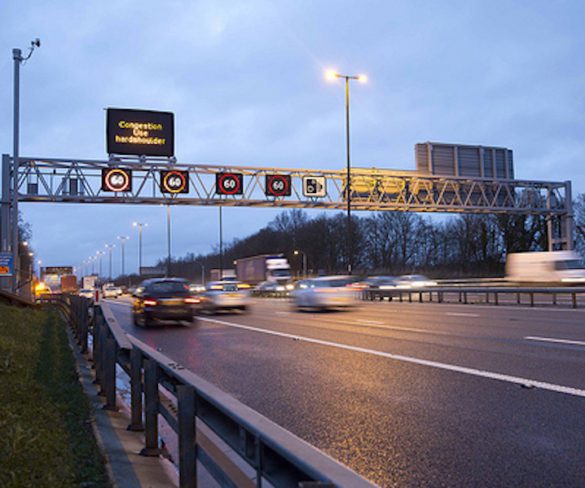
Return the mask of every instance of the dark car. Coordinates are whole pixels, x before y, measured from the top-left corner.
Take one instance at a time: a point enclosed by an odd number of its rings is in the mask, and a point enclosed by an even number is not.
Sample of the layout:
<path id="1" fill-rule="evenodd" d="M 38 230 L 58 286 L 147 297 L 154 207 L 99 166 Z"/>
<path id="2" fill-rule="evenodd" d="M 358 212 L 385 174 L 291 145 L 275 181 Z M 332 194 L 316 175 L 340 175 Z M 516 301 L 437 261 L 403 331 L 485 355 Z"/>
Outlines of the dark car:
<path id="1" fill-rule="evenodd" d="M 188 281 L 177 278 L 146 279 L 134 292 L 135 298 L 132 311 L 134 324 L 145 327 L 150 325 L 159 320 L 187 321 L 193 323 L 195 319 L 194 314 L 200 301 L 198 297 L 194 296 L 190 290 Z"/>

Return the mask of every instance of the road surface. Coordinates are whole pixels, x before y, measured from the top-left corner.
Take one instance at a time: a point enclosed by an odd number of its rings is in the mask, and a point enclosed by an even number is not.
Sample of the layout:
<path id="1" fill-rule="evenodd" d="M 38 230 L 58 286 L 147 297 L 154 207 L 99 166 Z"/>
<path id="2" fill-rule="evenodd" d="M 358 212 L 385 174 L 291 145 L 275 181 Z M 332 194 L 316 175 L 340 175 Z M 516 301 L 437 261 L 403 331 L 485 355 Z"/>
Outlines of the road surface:
<path id="1" fill-rule="evenodd" d="M 347 312 L 297 313 L 286 300 L 257 299 L 250 314 L 225 314 L 201 317 L 197 326 L 169 325 L 145 330 L 132 325 L 128 301 L 110 301 L 114 313 L 125 330 L 226 391 L 269 418 L 323 450 L 380 486 L 585 486 L 585 311 L 508 307 L 366 302 L 359 309 Z"/>

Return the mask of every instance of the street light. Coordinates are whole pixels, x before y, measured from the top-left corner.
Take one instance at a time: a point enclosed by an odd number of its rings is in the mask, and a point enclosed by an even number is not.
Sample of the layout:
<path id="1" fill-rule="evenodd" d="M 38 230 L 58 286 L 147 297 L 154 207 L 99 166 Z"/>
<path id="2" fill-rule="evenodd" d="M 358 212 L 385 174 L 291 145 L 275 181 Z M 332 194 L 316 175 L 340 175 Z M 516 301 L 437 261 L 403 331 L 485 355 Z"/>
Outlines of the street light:
<path id="1" fill-rule="evenodd" d="M 330 69 L 325 72 L 326 81 L 335 81 L 340 78 L 345 80 L 346 136 L 346 149 L 347 161 L 346 188 L 347 210 L 347 266 L 348 274 L 351 275 L 353 270 L 353 246 L 351 218 L 351 179 L 350 146 L 350 128 L 349 107 L 350 103 L 349 86 L 350 79 L 363 83 L 367 82 L 367 76 L 363 74 L 355 75 L 344 75 L 339 73 L 335 70 Z"/>
<path id="2" fill-rule="evenodd" d="M 108 280 L 111 281 L 112 279 L 112 252 L 115 247 L 115 245 L 113 244 L 106 244 L 105 247 L 108 250 L 109 254 L 109 271 Z"/>
<path id="3" fill-rule="evenodd" d="M 13 190 L 12 195 L 12 215 L 11 219 L 13 265 L 15 270 L 13 280 L 13 291 L 17 293 L 19 263 L 18 246 L 19 233 L 18 226 L 18 201 L 19 169 L 19 139 L 20 105 L 20 66 L 32 56 L 34 49 L 41 46 L 40 39 L 36 38 L 30 45 L 28 55 L 22 56 L 22 50 L 18 48 L 12 49 L 12 55 L 14 63 L 13 122 L 13 167 L 12 186 Z"/>
<path id="4" fill-rule="evenodd" d="M 300 254 L 302 255 L 303 265 L 303 277 L 306 278 L 307 276 L 307 256 L 305 252 L 298 250 L 294 250 L 294 255 L 298 255 Z"/>
<path id="5" fill-rule="evenodd" d="M 139 268 L 138 275 L 141 276 L 142 260 L 142 234 L 143 228 L 148 226 L 149 225 L 145 223 L 135 222 L 134 221 L 133 226 L 138 228 L 139 230 Z"/>
<path id="6" fill-rule="evenodd" d="M 96 254 L 96 256 L 98 260 L 99 265 L 98 272 L 98 278 L 101 278 L 102 274 L 102 256 L 106 254 L 105 253 L 104 251 L 97 251 Z"/>
<path id="7" fill-rule="evenodd" d="M 121 245 L 121 275 L 125 277 L 125 245 L 126 241 L 130 239 L 129 236 L 119 236 L 116 238 L 120 241 Z"/>

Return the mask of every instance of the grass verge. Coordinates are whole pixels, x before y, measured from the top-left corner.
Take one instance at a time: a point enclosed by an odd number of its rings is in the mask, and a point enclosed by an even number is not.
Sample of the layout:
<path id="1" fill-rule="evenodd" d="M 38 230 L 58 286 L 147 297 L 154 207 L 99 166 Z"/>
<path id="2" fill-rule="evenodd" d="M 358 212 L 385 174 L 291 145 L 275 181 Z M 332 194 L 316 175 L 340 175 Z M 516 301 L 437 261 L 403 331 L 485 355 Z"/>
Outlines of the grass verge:
<path id="1" fill-rule="evenodd" d="M 21 309 L 0 304 L 0 487 L 106 487 L 110 486 L 99 450 L 91 428 L 89 403 L 78 381 L 74 358 L 68 342 L 64 324 L 57 313 L 37 310 Z"/>

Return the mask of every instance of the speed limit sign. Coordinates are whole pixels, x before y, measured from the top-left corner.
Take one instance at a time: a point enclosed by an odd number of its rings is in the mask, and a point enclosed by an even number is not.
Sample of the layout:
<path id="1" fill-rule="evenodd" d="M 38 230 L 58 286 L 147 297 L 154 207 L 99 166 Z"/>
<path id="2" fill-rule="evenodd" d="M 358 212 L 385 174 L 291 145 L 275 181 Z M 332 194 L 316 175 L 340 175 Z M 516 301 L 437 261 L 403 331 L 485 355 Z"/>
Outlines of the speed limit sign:
<path id="1" fill-rule="evenodd" d="M 291 196 L 291 176 L 289 175 L 270 174 L 265 176 L 265 192 L 266 196 L 276 196 L 274 197 Z"/>
<path id="2" fill-rule="evenodd" d="M 170 193 L 174 194 L 181 193 L 189 193 L 189 180 L 188 171 L 183 171 L 173 170 L 171 171 L 161 171 L 161 191 L 164 193 Z"/>
<path id="3" fill-rule="evenodd" d="M 216 194 L 229 195 L 239 195 L 243 194 L 243 174 L 239 173 L 227 173 L 221 172 L 216 174 Z"/>
<path id="4" fill-rule="evenodd" d="M 102 191 L 113 192 L 127 192 L 132 191 L 132 183 L 131 170 L 118 168 L 108 168 L 106 169 L 102 169 Z"/>

